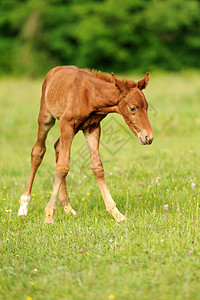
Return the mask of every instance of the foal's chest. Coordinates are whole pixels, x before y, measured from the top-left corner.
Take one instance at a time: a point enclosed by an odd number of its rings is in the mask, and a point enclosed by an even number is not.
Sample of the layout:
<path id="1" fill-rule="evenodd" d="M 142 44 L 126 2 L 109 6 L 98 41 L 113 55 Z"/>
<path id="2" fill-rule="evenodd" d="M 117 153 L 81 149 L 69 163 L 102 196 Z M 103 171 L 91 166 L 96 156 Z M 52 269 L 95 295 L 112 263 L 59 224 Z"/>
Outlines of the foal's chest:
<path id="1" fill-rule="evenodd" d="M 83 130 L 83 131 L 89 128 L 91 132 L 94 128 L 95 128 L 99 126 L 99 124 L 106 116 L 107 115 L 103 115 L 95 114 L 94 113 L 90 115 L 84 123 L 82 123 L 80 128 L 79 129 Z"/>

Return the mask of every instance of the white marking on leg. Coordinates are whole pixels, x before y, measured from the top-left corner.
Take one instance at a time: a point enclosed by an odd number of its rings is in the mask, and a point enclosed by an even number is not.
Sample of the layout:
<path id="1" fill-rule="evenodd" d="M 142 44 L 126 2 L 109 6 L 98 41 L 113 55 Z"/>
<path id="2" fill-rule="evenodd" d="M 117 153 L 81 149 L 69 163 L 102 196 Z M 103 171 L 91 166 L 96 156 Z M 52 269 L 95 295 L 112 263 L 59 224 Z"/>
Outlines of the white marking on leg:
<path id="1" fill-rule="evenodd" d="M 116 205 L 116 204 L 112 198 L 111 194 L 110 193 L 106 184 L 105 180 L 101 181 L 103 182 L 99 181 L 99 183 L 100 189 L 102 193 L 106 207 L 107 211 L 114 217 L 117 222 L 122 222 L 126 220 L 125 216 L 122 214 L 121 214 Z"/>
<path id="2" fill-rule="evenodd" d="M 20 207 L 18 211 L 18 216 L 25 217 L 27 216 L 28 212 L 28 205 L 31 199 L 31 196 L 28 196 L 22 195 L 19 201 L 20 203 Z"/>
<path id="3" fill-rule="evenodd" d="M 71 205 L 69 203 L 65 205 L 64 210 L 66 214 L 69 214 L 70 212 L 74 215 L 77 215 L 76 211 L 72 209 Z"/>

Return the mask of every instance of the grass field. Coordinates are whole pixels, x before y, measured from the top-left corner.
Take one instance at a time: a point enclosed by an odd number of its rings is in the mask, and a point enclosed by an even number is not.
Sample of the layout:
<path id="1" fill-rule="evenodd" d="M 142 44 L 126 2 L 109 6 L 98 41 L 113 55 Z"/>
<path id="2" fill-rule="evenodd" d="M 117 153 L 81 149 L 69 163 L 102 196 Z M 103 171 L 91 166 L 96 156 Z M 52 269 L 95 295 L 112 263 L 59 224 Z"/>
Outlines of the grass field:
<path id="1" fill-rule="evenodd" d="M 82 133 L 77 134 L 73 144 L 71 169 L 68 179 L 68 190 L 72 206 L 78 212 L 77 216 L 66 215 L 58 204 L 56 213 L 55 224 L 51 225 L 44 224 L 44 209 L 49 199 L 53 184 L 55 165 L 53 145 L 59 135 L 59 123 L 50 131 L 47 142 L 47 152 L 43 162 L 37 173 L 32 192 L 32 199 L 27 218 L 18 218 L 19 199 L 24 190 L 30 170 L 30 151 L 35 142 L 42 80 L 33 81 L 28 79 L 0 79 L 0 123 L 1 135 L 0 158 L 0 246 L 1 250 L 0 265 L 0 299 L 50 299 L 141 299 L 200 299 L 200 254 L 199 209 L 200 197 L 199 193 L 200 131 L 200 73 L 190 72 L 179 74 L 152 74 L 150 82 L 145 94 L 150 105 L 149 117 L 153 128 L 155 139 L 151 146 L 141 146 L 120 117 L 115 115 L 108 116 L 102 123 L 101 155 L 103 159 L 107 183 L 120 211 L 127 216 L 127 222 L 118 225 L 106 211 L 97 183 L 89 167 L 89 156 Z M 141 79 L 136 76 L 131 77 L 135 79 Z"/>

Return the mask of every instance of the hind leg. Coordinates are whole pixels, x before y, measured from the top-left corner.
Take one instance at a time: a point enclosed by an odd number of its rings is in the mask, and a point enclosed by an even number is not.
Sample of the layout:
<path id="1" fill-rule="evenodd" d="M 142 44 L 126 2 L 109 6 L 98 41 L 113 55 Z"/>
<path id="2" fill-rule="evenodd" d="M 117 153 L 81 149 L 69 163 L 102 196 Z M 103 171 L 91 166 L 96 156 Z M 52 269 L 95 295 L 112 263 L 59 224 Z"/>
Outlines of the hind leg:
<path id="1" fill-rule="evenodd" d="M 68 196 L 67 191 L 66 183 L 66 179 L 64 179 L 60 187 L 59 194 L 59 203 L 64 209 L 65 213 L 67 213 L 67 214 L 71 212 L 74 215 L 76 215 L 76 211 L 72 209 L 71 205 L 70 205 Z M 58 139 L 54 146 L 55 150 L 56 158 L 56 163 L 57 163 L 59 155 L 60 145 L 60 139 Z"/>
<path id="2" fill-rule="evenodd" d="M 48 223 L 53 223 L 54 221 L 54 214 L 55 216 L 57 198 L 60 188 L 63 182 L 69 171 L 70 167 L 70 155 L 71 145 L 75 134 L 74 121 L 71 117 L 67 115 L 67 113 L 63 115 L 62 115 L 60 119 L 60 147 L 58 159 L 56 166 L 55 173 L 55 177 L 53 189 L 50 199 L 45 209 L 46 219 L 45 217 L 45 222 Z"/>
<path id="3" fill-rule="evenodd" d="M 19 201 L 20 205 L 20 207 L 18 211 L 18 216 L 27 216 L 28 212 L 28 205 L 31 199 L 31 191 L 35 175 L 38 168 L 41 163 L 43 158 L 46 151 L 46 148 L 45 143 L 48 132 L 52 127 L 55 123 L 55 119 L 46 111 L 45 112 L 43 108 L 40 112 L 38 120 L 38 134 L 36 142 L 32 150 L 31 155 L 31 169 L 27 186 Z"/>

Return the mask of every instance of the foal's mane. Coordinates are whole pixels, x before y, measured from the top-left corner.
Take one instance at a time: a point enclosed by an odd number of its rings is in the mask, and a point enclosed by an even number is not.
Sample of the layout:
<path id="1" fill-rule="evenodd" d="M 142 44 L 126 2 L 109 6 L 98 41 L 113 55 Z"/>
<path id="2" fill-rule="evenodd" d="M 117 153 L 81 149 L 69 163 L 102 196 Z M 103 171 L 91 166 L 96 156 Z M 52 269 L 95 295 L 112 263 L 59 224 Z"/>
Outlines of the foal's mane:
<path id="1" fill-rule="evenodd" d="M 102 72 L 94 69 L 90 70 L 91 69 L 85 69 L 85 71 L 89 73 L 93 76 L 100 79 L 100 80 L 105 81 L 111 83 L 113 83 L 112 75 L 111 74 Z"/>
<path id="2" fill-rule="evenodd" d="M 109 83 L 113 83 L 119 87 L 119 82 L 124 83 L 127 88 L 132 88 L 137 86 L 137 83 L 131 80 L 127 80 L 117 77 L 116 78 L 112 72 L 112 74 L 106 73 L 93 69 L 91 70 L 86 68 L 86 69 L 83 70 L 85 71 L 94 77 L 95 77 L 101 80 Z M 113 75 L 115 79 L 113 81 Z M 118 81 L 118 84 L 115 82 Z"/>

